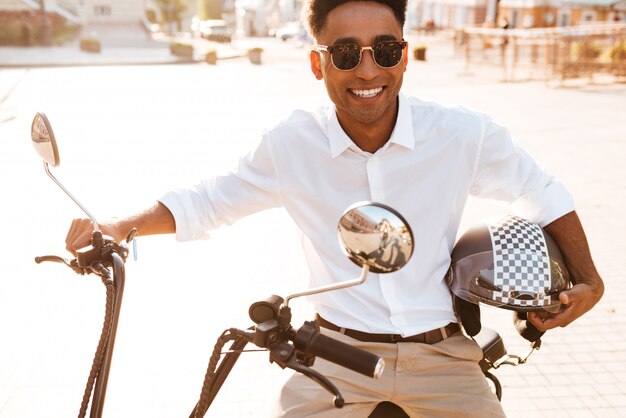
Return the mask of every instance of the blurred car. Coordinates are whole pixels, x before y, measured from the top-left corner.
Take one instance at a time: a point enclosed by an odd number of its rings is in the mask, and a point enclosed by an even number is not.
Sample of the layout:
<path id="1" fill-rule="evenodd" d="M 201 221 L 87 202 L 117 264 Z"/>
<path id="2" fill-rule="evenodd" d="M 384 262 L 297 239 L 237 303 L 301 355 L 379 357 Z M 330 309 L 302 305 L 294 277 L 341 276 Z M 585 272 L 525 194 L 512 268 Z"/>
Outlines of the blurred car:
<path id="1" fill-rule="evenodd" d="M 301 22 L 289 22 L 279 28 L 275 32 L 275 36 L 283 41 L 286 41 L 290 39 L 299 39 L 306 30 Z"/>
<path id="2" fill-rule="evenodd" d="M 299 35 L 296 42 L 296 45 L 300 47 L 305 47 L 313 44 L 314 42 L 313 38 L 309 35 L 308 31 L 305 28 Z"/>
<path id="3" fill-rule="evenodd" d="M 224 20 L 206 20 L 202 21 L 192 22 L 192 31 L 199 36 L 204 39 L 217 42 L 228 43 L 232 41 L 233 32 L 226 24 Z"/>

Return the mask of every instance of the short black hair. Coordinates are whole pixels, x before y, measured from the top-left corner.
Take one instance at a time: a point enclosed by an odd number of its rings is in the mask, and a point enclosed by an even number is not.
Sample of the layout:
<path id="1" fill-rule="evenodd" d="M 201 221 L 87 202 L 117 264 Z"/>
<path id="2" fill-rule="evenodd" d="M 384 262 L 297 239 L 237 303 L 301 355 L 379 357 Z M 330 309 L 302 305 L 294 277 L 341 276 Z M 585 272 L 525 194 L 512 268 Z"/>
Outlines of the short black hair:
<path id="1" fill-rule="evenodd" d="M 328 14 L 335 8 L 346 3 L 357 1 L 373 1 L 387 6 L 391 8 L 400 27 L 403 27 L 406 19 L 407 0 L 308 0 L 304 10 L 304 17 L 308 26 L 309 33 L 313 38 L 317 38 L 325 27 Z"/>

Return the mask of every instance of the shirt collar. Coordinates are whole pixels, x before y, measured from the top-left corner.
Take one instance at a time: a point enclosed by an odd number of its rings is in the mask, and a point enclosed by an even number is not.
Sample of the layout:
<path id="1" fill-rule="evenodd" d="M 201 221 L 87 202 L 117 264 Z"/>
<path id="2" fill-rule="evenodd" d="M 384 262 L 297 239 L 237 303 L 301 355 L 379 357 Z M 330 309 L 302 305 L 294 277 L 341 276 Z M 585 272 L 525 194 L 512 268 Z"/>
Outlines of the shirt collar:
<path id="1" fill-rule="evenodd" d="M 408 99 L 401 92 L 399 95 L 399 108 L 395 126 L 390 138 L 388 142 L 402 146 L 409 149 L 414 149 L 415 145 L 411 112 L 411 108 Z M 331 157 L 334 158 L 341 154 L 347 149 L 351 147 L 357 148 L 356 146 L 340 125 L 336 112 L 336 108 L 331 105 L 328 114 L 328 134 L 330 146 Z"/>

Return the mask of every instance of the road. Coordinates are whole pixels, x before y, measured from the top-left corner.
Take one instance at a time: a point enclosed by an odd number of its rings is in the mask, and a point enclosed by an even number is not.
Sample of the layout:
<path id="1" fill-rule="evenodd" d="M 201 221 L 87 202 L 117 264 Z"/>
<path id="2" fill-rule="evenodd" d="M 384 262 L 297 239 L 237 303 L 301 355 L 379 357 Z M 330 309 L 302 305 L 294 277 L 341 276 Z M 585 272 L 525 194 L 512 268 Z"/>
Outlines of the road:
<path id="1" fill-rule="evenodd" d="M 229 169 L 258 139 L 262 129 L 284 118 L 293 107 L 311 108 L 326 100 L 324 88 L 310 73 L 305 51 L 290 45 L 271 45 L 261 66 L 252 65 L 244 59 L 192 65 L 17 69 L 0 71 L 0 78 L 21 80 L 0 106 L 13 117 L 0 120 L 0 183 L 4 194 L 1 225 L 4 236 L 0 269 L 0 371 L 0 417 L 43 418 L 76 414 L 102 322 L 104 297 L 103 286 L 92 277 L 77 277 L 59 265 L 34 265 L 35 255 L 64 253 L 63 240 L 71 219 L 82 213 L 46 176 L 29 142 L 30 123 L 36 111 L 46 111 L 59 143 L 62 164 L 53 172 L 98 219 L 122 215 L 151 203 L 166 189 Z M 510 416 L 626 416 L 626 323 L 623 270 L 626 193 L 626 146 L 625 89 L 621 86 L 546 87 L 542 82 L 500 84 L 496 70 L 463 74 L 462 62 L 443 46 L 429 55 L 429 63 L 411 62 L 405 78 L 405 92 L 449 104 L 459 103 L 488 114 L 509 127 L 517 140 L 572 189 L 600 272 L 607 282 L 607 294 L 594 311 L 568 328 L 553 331 L 544 340 L 544 348 L 524 367 L 499 371 L 504 387 L 504 406 Z M 179 244 L 171 237 L 139 238 L 139 261 L 127 264 L 128 281 L 106 406 L 106 416 L 185 417 L 196 402 L 213 343 L 223 328 L 248 325 L 247 308 L 251 302 L 274 293 L 285 295 L 307 287 L 307 269 L 299 248 L 298 232 L 282 210 L 270 210 L 218 230 L 207 241 Z M 268 364 L 265 353 L 252 353 L 243 358 L 208 417 L 253 417 L 287 374 Z M 485 321 L 499 329 L 512 353 L 527 348 L 513 329 L 507 311 L 486 310 Z M 461 229 L 483 217 L 508 211 L 502 204 L 469 200 Z M 297 321 L 311 314 L 305 302 L 295 302 Z"/>

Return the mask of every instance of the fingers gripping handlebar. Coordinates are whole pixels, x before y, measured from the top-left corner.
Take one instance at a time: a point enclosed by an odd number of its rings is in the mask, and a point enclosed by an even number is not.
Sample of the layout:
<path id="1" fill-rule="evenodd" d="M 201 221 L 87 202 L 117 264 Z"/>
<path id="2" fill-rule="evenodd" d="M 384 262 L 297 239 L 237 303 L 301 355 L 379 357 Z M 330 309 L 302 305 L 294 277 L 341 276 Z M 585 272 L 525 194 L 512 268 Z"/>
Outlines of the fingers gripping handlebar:
<path id="1" fill-rule="evenodd" d="M 298 358 L 296 350 L 294 346 L 286 342 L 279 342 L 270 347 L 270 361 L 276 363 L 282 368 L 286 368 L 287 367 L 304 375 L 313 380 L 319 384 L 332 394 L 334 395 L 333 405 L 337 408 L 342 408 L 346 402 L 337 388 L 332 382 L 315 370 L 308 367 L 300 363 L 297 359 Z"/>
<path id="2" fill-rule="evenodd" d="M 262 348 L 267 348 L 270 354 L 270 362 L 275 363 L 282 368 L 289 368 L 303 374 L 318 383 L 334 396 L 334 404 L 338 409 L 344 406 L 344 400 L 336 386 L 327 378 L 311 367 L 318 356 L 326 360 L 373 378 L 380 377 L 384 368 L 384 360 L 378 356 L 329 337 L 320 333 L 319 325 L 313 321 L 306 322 L 297 330 L 291 326 L 291 312 L 289 307 L 281 304 L 283 299 L 275 295 L 266 300 L 254 303 L 250 310 L 251 319 L 258 324 L 247 331 L 232 329 L 225 331 L 216 343 L 210 360 L 200 398 L 190 416 L 196 418 L 203 417 L 231 370 L 246 342 L 251 342 Z M 217 367 L 217 362 L 222 353 L 222 348 L 228 340 L 236 340 Z"/>
<path id="3" fill-rule="evenodd" d="M 332 382 L 315 370 L 310 368 L 318 356 L 326 360 L 373 378 L 379 378 L 384 368 L 384 360 L 374 354 L 351 346 L 320 333 L 319 325 L 313 321 L 308 321 L 297 331 L 290 330 L 289 339 L 294 342 L 292 346 L 286 342 L 280 342 L 270 347 L 271 359 L 282 367 L 288 367 L 305 375 L 318 383 L 333 395 L 335 407 L 340 408 L 344 406 L 344 400 L 339 391 Z"/>
<path id="4" fill-rule="evenodd" d="M 127 246 L 118 244 L 111 238 L 103 235 L 100 231 L 94 231 L 92 237 L 91 245 L 78 251 L 76 259 L 71 260 L 57 256 L 51 255 L 35 257 L 35 262 L 39 264 L 43 262 L 56 262 L 64 264 L 72 269 L 77 273 L 82 275 L 92 273 L 102 276 L 103 272 L 99 266 L 106 268 L 113 266 L 111 255 L 114 253 L 118 255 L 125 261 L 129 253 Z M 126 244 L 130 243 L 137 235 L 137 231 L 134 227 L 127 236 Z"/>
<path id="5" fill-rule="evenodd" d="M 317 356 L 370 377 L 377 378 L 381 375 L 384 367 L 384 360 L 373 354 L 336 340 L 320 333 L 319 325 L 313 321 L 306 322 L 297 332 L 291 328 L 291 311 L 287 304 L 283 305 L 283 299 L 275 294 L 264 300 L 253 303 L 250 307 L 249 312 L 250 317 L 256 324 L 253 342 L 260 347 L 269 347 L 274 341 L 292 340 L 298 353 L 298 358 L 301 363 L 310 367 Z M 281 339 L 280 333 L 284 334 Z"/>

